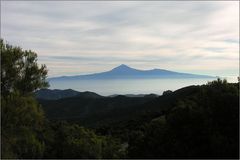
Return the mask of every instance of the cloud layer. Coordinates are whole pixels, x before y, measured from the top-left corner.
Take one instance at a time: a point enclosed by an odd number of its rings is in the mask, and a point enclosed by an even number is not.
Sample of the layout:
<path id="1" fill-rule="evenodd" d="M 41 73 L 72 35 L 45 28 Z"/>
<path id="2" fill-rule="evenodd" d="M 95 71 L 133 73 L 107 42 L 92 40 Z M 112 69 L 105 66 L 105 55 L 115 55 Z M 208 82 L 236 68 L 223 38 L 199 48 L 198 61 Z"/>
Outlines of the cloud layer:
<path id="1" fill-rule="evenodd" d="M 139 69 L 162 68 L 177 71 L 216 75 L 223 76 L 238 75 L 239 71 L 239 1 L 226 2 L 222 1 L 204 2 L 197 1 L 193 2 L 181 1 L 183 2 L 175 2 L 158 1 L 146 2 L 120 1 L 116 2 L 106 1 L 95 2 L 75 1 L 68 2 L 64 1 L 37 2 L 23 1 L 2 1 L 1 10 L 1 36 L 10 43 L 21 46 L 25 49 L 31 49 L 38 53 L 40 63 L 45 63 L 49 69 L 49 76 L 84 74 L 97 72 L 109 69 L 123 63 Z"/>

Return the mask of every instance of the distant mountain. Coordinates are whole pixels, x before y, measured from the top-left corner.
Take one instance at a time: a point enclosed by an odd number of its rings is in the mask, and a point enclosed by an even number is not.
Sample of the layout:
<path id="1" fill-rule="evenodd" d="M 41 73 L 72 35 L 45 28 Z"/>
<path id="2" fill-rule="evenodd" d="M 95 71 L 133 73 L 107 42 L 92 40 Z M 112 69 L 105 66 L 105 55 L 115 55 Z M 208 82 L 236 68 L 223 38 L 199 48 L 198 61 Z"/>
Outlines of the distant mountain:
<path id="1" fill-rule="evenodd" d="M 80 98 L 88 98 L 92 99 L 97 98 L 103 98 L 104 96 L 99 95 L 93 92 L 86 91 L 84 92 L 80 92 L 70 89 L 63 90 L 57 89 L 41 89 L 35 92 L 35 94 L 36 98 L 39 99 L 52 100 L 56 100 L 60 99 L 73 97 Z M 114 94 L 107 97 L 115 97 L 119 96 L 130 97 L 150 97 L 154 98 L 160 96 L 156 94 L 128 94 L 122 95 Z"/>
<path id="2" fill-rule="evenodd" d="M 213 78 L 212 76 L 202 75 L 193 74 L 176 72 L 162 69 L 142 70 L 135 69 L 123 64 L 109 71 L 105 72 L 98 73 L 85 75 L 67 76 L 63 76 L 59 77 L 49 78 L 50 81 L 57 80 L 67 80 L 94 79 L 119 79 L 138 78 Z"/>
<path id="3" fill-rule="evenodd" d="M 129 97 L 122 95 L 118 95 L 114 97 L 88 98 L 80 97 L 82 96 L 77 97 L 77 96 L 59 99 L 55 100 L 39 99 L 38 100 L 42 105 L 47 117 L 52 120 L 61 120 L 81 122 L 81 125 L 92 126 L 104 125 L 125 120 L 129 120 L 138 115 L 149 113 L 160 113 L 164 110 L 166 110 L 176 103 L 178 99 L 182 99 L 186 97 L 191 96 L 199 92 L 200 86 L 189 86 L 178 90 L 166 95 L 158 96 L 151 94 L 141 97 Z"/>
<path id="4" fill-rule="evenodd" d="M 103 97 L 95 93 L 86 91 L 87 92 L 80 92 L 70 89 L 62 90 L 56 89 L 50 90 L 52 89 L 42 89 L 37 91 L 36 90 L 35 95 L 37 99 L 55 100 L 56 100 L 64 98 L 73 97 L 90 98 L 98 98 Z"/>
<path id="5" fill-rule="evenodd" d="M 185 87 L 169 93 L 157 97 L 153 96 L 135 97 L 129 97 L 120 95 L 113 97 L 90 98 L 78 97 L 71 97 L 54 100 L 38 99 L 38 100 L 46 114 L 47 118 L 51 120 L 64 120 L 73 122 L 77 122 L 85 126 L 102 126 L 119 122 L 124 121 L 129 121 L 136 120 L 136 118 L 140 116 L 151 115 L 160 115 L 164 113 L 168 112 L 174 107 L 182 101 L 185 103 L 185 100 L 191 98 L 190 102 L 196 99 L 195 97 L 203 94 L 204 89 L 206 89 L 206 84 L 201 86 L 191 86 Z M 214 86 L 207 86 L 208 94 L 215 94 L 215 90 L 220 93 L 223 92 Z M 235 84 L 229 84 L 237 89 L 237 87 L 240 85 L 237 83 Z M 205 103 L 205 99 L 203 99 L 199 101 L 202 101 L 204 105 Z M 215 112 L 220 110 L 216 109 L 215 108 Z M 213 97 L 218 97 L 218 94 Z M 235 101 L 239 102 L 235 98 L 234 102 Z M 207 105 L 212 105 L 210 104 L 205 104 Z M 225 100 L 229 98 L 225 98 Z M 143 124 L 142 122 L 139 123 Z"/>

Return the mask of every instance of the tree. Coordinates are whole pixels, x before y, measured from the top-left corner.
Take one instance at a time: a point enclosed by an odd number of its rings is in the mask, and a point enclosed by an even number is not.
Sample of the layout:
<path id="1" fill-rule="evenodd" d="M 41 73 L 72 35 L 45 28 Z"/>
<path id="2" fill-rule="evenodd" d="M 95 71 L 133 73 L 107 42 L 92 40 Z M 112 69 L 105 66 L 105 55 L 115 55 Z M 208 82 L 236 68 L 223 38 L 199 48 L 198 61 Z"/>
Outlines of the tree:
<path id="1" fill-rule="evenodd" d="M 46 140 L 47 148 L 45 152 L 44 158 L 73 158 L 71 159 L 78 158 L 82 158 L 86 159 L 91 158 L 121 158 L 125 156 L 125 152 L 121 146 L 120 142 L 111 137 L 99 136 L 92 131 L 76 124 L 72 124 L 62 121 L 56 122 L 51 124 L 47 134 L 44 136 Z"/>
<path id="2" fill-rule="evenodd" d="M 43 126 L 44 120 L 44 115 L 38 103 L 31 97 L 24 97 L 17 94 L 11 94 L 10 96 L 1 99 L 1 124 L 2 134 L 1 138 L 2 150 L 2 158 L 39 158 L 43 155 L 44 149 L 44 144 L 41 140 L 41 134 Z"/>
<path id="3" fill-rule="evenodd" d="M 44 144 L 41 140 L 41 132 L 44 125 L 44 115 L 42 110 L 40 106 L 32 95 L 33 91 L 48 86 L 48 83 L 46 82 L 47 70 L 45 64 L 39 67 L 37 63 L 37 54 L 29 50 L 30 51 L 23 50 L 19 47 L 17 47 L 7 44 L 6 45 L 2 39 L 0 40 L 1 56 L 1 128 L 2 134 L 1 138 L 2 152 L 2 158 L 41 158 L 43 154 L 44 150 Z"/>
<path id="4" fill-rule="evenodd" d="M 18 92 L 21 94 L 25 95 L 34 91 L 40 88 L 48 87 L 48 84 L 46 80 L 47 72 L 46 66 L 44 65 L 38 66 L 37 61 L 37 54 L 34 52 L 30 50 L 24 50 L 19 47 L 16 47 L 9 44 L 5 44 L 3 40 L 1 38 L 0 42 L 1 54 L 1 93 L 4 97 L 5 96 L 11 93 Z"/>
<path id="5" fill-rule="evenodd" d="M 168 95 L 172 93 L 172 91 L 171 90 L 167 90 L 165 91 L 164 91 L 162 95 Z"/>

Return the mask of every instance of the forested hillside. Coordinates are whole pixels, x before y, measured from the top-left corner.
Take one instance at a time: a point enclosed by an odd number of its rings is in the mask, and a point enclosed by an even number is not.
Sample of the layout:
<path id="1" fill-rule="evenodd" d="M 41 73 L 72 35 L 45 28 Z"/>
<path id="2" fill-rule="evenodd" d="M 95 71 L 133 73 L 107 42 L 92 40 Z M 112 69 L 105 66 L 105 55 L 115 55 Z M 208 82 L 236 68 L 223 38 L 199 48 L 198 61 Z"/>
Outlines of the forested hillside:
<path id="1" fill-rule="evenodd" d="M 36 100 L 34 94 L 36 90 L 48 87 L 46 80 L 47 74 L 47 69 L 45 65 L 39 66 L 37 63 L 37 54 L 32 51 L 27 51 L 20 48 L 5 43 L 1 39 L 1 134 L 1 158 L 12 158 L 16 159 L 27 158 L 66 158 L 141 158 L 239 158 L 239 83 L 229 83 L 225 80 L 219 79 L 200 86 L 191 86 L 180 89 L 174 92 L 166 91 L 162 96 L 156 97 L 127 97 L 123 96 L 109 97 L 91 97 L 77 96 L 53 100 Z"/>
<path id="2" fill-rule="evenodd" d="M 2 39 L 0 42 L 1 52 L 1 158 L 11 158 L 15 159 L 38 158 L 115 158 L 124 157 L 126 152 L 122 147 L 119 141 L 109 136 L 101 136 L 97 135 L 92 131 L 74 124 L 70 124 L 63 122 L 51 122 L 46 119 L 42 108 L 36 100 L 33 93 L 38 89 L 47 87 L 49 85 L 46 81 L 47 71 L 46 66 L 43 65 L 39 67 L 37 63 L 37 54 L 32 51 L 27 51 L 20 48 L 5 43 Z"/>
<path id="3" fill-rule="evenodd" d="M 128 97 L 124 96 L 108 97 L 90 98 L 92 97 L 76 97 L 67 98 L 56 100 L 46 100 L 40 99 L 38 100 L 42 106 L 45 112 L 48 119 L 51 120 L 65 120 L 71 122 L 76 122 L 81 124 L 81 125 L 94 127 L 107 124 L 110 124 L 114 122 L 120 121 L 131 118 L 131 117 L 136 111 L 140 112 L 139 105 L 143 104 L 155 98 L 150 97 Z"/>

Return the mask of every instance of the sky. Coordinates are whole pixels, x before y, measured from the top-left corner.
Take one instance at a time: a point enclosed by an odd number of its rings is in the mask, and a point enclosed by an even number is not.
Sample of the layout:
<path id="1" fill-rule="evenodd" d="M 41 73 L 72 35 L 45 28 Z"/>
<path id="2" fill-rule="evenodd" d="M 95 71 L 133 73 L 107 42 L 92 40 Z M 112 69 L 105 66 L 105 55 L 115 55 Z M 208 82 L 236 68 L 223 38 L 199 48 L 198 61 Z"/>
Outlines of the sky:
<path id="1" fill-rule="evenodd" d="M 131 67 L 144 70 L 156 68 L 188 73 L 203 74 L 217 76 L 235 76 L 239 75 L 239 1 L 152 1 L 150 2 L 142 1 L 46 1 L 1 1 L 1 38 L 13 45 L 21 46 L 23 49 L 35 51 L 38 55 L 38 63 L 47 65 L 49 77 L 65 75 L 77 75 L 100 72 L 109 70 L 121 64 L 125 64 Z"/>

